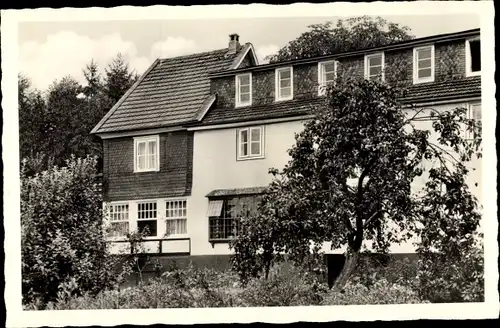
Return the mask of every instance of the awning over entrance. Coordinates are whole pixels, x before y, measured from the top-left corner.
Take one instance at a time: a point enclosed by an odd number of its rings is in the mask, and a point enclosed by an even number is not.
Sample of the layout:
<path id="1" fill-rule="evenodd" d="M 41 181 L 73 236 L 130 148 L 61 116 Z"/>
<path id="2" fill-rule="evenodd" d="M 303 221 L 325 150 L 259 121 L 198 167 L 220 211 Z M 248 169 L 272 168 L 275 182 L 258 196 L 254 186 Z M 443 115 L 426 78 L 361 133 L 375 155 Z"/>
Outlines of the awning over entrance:
<path id="1" fill-rule="evenodd" d="M 249 195 L 262 194 L 265 190 L 268 187 L 248 187 L 250 188 L 245 188 L 225 189 L 221 189 L 213 190 L 205 196 L 209 198 L 220 197 L 234 196 Z"/>

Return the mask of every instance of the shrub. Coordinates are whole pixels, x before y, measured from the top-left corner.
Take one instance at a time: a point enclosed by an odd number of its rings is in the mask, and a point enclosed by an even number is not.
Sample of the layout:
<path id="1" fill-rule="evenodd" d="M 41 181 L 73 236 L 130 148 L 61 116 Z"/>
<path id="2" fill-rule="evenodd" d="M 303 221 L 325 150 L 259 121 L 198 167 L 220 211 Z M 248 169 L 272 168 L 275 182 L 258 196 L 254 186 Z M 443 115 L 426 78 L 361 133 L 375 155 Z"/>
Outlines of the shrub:
<path id="1" fill-rule="evenodd" d="M 112 287 L 121 279 L 114 270 L 117 259 L 112 258 L 108 253 L 104 235 L 102 205 L 102 200 L 95 178 L 96 158 L 76 159 L 72 157 L 63 168 L 54 167 L 31 177 L 26 176 L 22 169 L 21 178 L 21 220 L 22 242 L 22 288 L 24 304 L 37 300 L 38 308 L 47 302 L 88 292 L 94 295 L 103 289 Z"/>
<path id="2" fill-rule="evenodd" d="M 330 291 L 324 298 L 321 305 L 353 305 L 376 304 L 403 304 L 428 303 L 421 299 L 416 291 L 408 287 L 388 282 L 385 278 L 375 281 L 370 287 L 368 287 L 359 282 L 348 282 L 345 287 L 342 293 L 340 292 Z"/>
<path id="3" fill-rule="evenodd" d="M 276 265 L 271 268 L 268 279 L 260 278 L 252 280 L 247 284 L 245 290 L 239 295 L 245 307 L 246 306 L 258 307 L 265 306 L 289 306 L 316 305 L 320 304 L 327 289 L 326 284 L 321 284 L 313 274 L 303 269 L 291 265 L 285 262 L 279 265 Z"/>
<path id="4" fill-rule="evenodd" d="M 419 271 L 416 283 L 419 289 L 420 296 L 434 303 L 469 302 L 480 302 L 484 301 L 484 261 L 482 248 L 477 245 L 476 246 L 462 252 L 454 256 L 439 254 L 429 254 L 426 256 L 422 256 L 418 263 L 418 267 Z"/>
<path id="5" fill-rule="evenodd" d="M 187 268 L 182 270 L 174 268 L 164 273 L 162 277 L 153 279 L 136 287 L 110 291 L 103 291 L 97 295 L 85 294 L 79 297 L 62 298 L 47 305 L 45 309 L 56 310 L 79 309 L 107 309 L 166 308 L 234 307 L 261 307 L 284 306 L 329 305 L 364 304 L 386 304 L 419 303 L 423 302 L 414 291 L 409 288 L 391 283 L 384 279 L 379 280 L 368 287 L 359 282 L 348 282 L 343 294 L 328 290 L 325 284 L 320 284 L 316 276 L 304 269 L 285 263 L 271 267 L 268 279 L 261 278 L 251 279 L 244 287 L 240 284 L 238 275 L 230 271 L 222 272 L 206 268 L 200 269 L 191 265 Z M 31 304 L 25 309 L 37 309 L 36 304 Z"/>

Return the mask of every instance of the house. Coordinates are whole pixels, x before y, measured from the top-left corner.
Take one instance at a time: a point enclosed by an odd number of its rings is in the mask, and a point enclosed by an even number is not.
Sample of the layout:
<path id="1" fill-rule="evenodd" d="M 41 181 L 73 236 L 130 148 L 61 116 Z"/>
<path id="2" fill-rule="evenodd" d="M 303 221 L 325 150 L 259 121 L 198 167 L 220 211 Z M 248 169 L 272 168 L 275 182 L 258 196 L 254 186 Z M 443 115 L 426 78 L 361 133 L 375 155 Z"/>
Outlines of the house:
<path id="1" fill-rule="evenodd" d="M 123 238 L 126 232 L 148 227 L 150 233 L 145 244 L 148 252 L 170 256 L 189 256 L 193 259 L 223 258 L 231 254 L 227 242 L 234 236 L 238 215 L 255 208 L 256 198 L 271 180 L 268 168 L 281 167 L 289 161 L 287 151 L 294 143 L 294 133 L 300 131 L 313 106 L 320 106 L 324 98 L 322 86 L 332 81 L 337 74 L 345 72 L 369 79 L 381 77 L 391 83 L 404 83 L 410 87 L 402 102 L 413 105 L 408 111 L 426 107 L 442 110 L 464 105 L 469 108 L 471 117 L 481 120 L 481 89 L 480 30 L 474 29 L 465 31 L 421 38 L 376 48 L 273 64 L 259 65 L 253 46 L 249 43 L 240 46 L 238 34 L 231 34 L 228 47 L 220 50 L 167 59 L 157 59 L 91 132 L 102 138 L 104 147 L 104 200 L 109 206 L 111 224 L 117 228 L 110 240 L 118 247 L 128 247 Z M 481 179 L 480 160 L 471 164 L 478 169 L 471 174 L 471 181 Z M 413 252 L 408 244 L 392 250 L 401 253 Z M 475 193 L 481 199 L 480 187 L 471 184 Z M 386 74 L 397 65 L 399 74 Z"/>

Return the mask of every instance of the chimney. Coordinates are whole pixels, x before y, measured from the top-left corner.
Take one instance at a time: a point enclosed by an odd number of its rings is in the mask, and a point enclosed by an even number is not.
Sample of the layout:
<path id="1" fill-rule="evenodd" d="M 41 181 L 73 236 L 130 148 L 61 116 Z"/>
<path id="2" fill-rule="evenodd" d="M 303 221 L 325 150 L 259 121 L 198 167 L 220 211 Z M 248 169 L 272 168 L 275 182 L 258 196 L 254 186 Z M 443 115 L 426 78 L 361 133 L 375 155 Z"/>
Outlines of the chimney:
<path id="1" fill-rule="evenodd" d="M 228 47 L 228 53 L 235 53 L 240 50 L 239 35 L 235 33 L 234 33 L 230 35 L 229 34 L 230 39 Z"/>

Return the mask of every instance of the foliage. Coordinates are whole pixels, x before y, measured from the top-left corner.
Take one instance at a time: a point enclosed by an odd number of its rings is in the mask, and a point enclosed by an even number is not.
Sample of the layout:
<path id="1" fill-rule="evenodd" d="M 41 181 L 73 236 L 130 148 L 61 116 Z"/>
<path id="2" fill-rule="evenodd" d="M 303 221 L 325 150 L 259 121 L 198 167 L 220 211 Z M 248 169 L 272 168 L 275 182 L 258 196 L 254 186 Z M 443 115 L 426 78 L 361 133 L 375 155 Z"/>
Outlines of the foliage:
<path id="1" fill-rule="evenodd" d="M 296 144 L 289 150 L 290 160 L 282 171 L 271 169 L 274 178 L 263 198 L 259 215 L 241 221 L 240 235 L 229 245 L 235 252 L 233 264 L 243 280 L 265 270 L 268 264 L 278 260 L 276 254 L 286 254 L 301 262 L 309 253 L 320 254 L 319 245 L 329 242 L 332 248 L 337 249 L 347 246 L 347 271 L 352 270 L 364 240 L 372 242 L 374 252 L 386 253 L 391 244 L 403 242 L 416 235 L 422 238 L 422 251 L 432 247 L 445 252 L 471 244 L 470 237 L 477 228 L 480 218 L 477 201 L 466 182 L 469 170 L 466 164 L 475 153 L 479 158 L 481 139 L 477 133 L 472 141 L 462 138 L 463 130 L 480 131 L 473 120 L 467 119 L 465 107 L 442 112 L 428 107 L 408 113 L 398 101 L 404 91 L 377 81 L 359 80 L 340 81 L 329 87 L 326 103 L 313 110 L 314 118 L 306 122 L 303 131 L 296 135 Z M 342 271 L 339 285 L 345 284 L 350 272 Z M 432 122 L 420 130 L 415 122 Z"/>
<path id="2" fill-rule="evenodd" d="M 417 292 L 406 286 L 390 283 L 385 279 L 376 280 L 370 287 L 368 287 L 358 282 L 348 282 L 342 292 L 329 292 L 323 301 L 322 305 L 364 305 L 387 304 L 405 304 L 428 303 L 428 301 L 422 300 L 419 296 Z"/>
<path id="3" fill-rule="evenodd" d="M 119 282 L 121 277 L 113 269 L 117 263 L 108 253 L 102 222 L 102 199 L 94 180 L 96 159 L 91 157 L 84 159 L 71 158 L 67 162 L 67 166 L 62 168 L 53 167 L 32 177 L 27 177 L 22 169 L 21 178 L 21 220 L 22 242 L 22 281 L 23 303 L 33 302 L 36 298 L 42 305 L 59 298 L 63 298 L 88 292 L 94 294 Z"/>
<path id="4" fill-rule="evenodd" d="M 118 53 L 109 65 L 105 70 L 106 76 L 106 80 L 105 89 L 107 96 L 112 100 L 113 104 L 117 102 L 121 97 L 133 84 L 137 79 L 137 75 L 135 75 L 129 70 L 129 66 L 122 54 Z"/>
<path id="5" fill-rule="evenodd" d="M 130 72 L 128 65 L 119 53 L 105 70 L 106 74 L 104 79 L 100 74 L 98 65 L 92 60 L 83 71 L 87 83 L 82 85 L 72 77 L 68 76 L 58 81 L 54 81 L 48 89 L 43 92 L 33 89 L 28 78 L 21 74 L 18 79 L 19 99 L 20 158 L 26 160 L 26 174 L 31 175 L 49 168 L 53 165 L 63 166 L 72 154 L 78 157 L 97 156 L 98 160 L 98 170 L 101 171 L 102 143 L 98 137 L 89 133 L 95 126 L 136 80 L 137 76 Z"/>
<path id="6" fill-rule="evenodd" d="M 484 261 L 482 245 L 478 241 L 475 245 L 461 249 L 456 254 L 444 253 L 427 254 L 418 261 L 419 271 L 416 282 L 421 296 L 433 302 L 480 302 L 484 301 Z"/>
<path id="7" fill-rule="evenodd" d="M 361 16 L 347 19 L 340 19 L 333 28 L 332 22 L 328 22 L 320 24 L 315 24 L 308 26 L 309 30 L 303 33 L 296 39 L 290 42 L 277 53 L 266 58 L 272 63 L 285 61 L 339 53 L 381 46 L 402 41 L 408 40 L 413 38 L 408 27 L 386 21 L 380 17 Z"/>
<path id="8" fill-rule="evenodd" d="M 238 283 L 238 277 L 230 271 L 223 272 L 205 268 L 201 269 L 191 265 L 184 269 L 174 268 L 168 271 L 160 278 L 153 279 L 136 287 L 127 288 L 122 290 L 110 290 L 104 291 L 95 296 L 88 294 L 78 297 L 72 297 L 49 303 L 46 309 L 52 310 L 81 309 L 125 309 L 148 308 L 186 308 L 209 307 L 246 307 L 279 306 L 336 305 L 351 304 L 385 304 L 422 303 L 418 296 L 408 288 L 382 280 L 369 287 L 357 282 L 348 284 L 343 294 L 327 290 L 309 271 L 289 265 L 277 265 L 270 268 L 269 279 L 255 279 L 250 281 L 248 285 L 243 286 Z M 33 303 L 24 307 L 28 310 L 37 310 L 37 304 Z"/>

